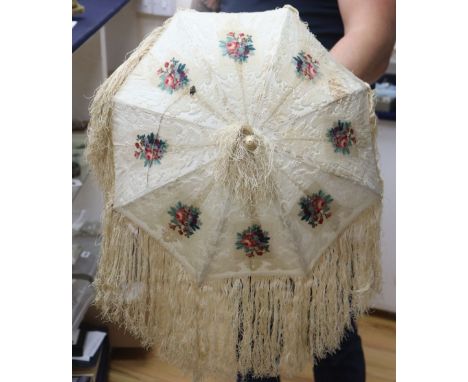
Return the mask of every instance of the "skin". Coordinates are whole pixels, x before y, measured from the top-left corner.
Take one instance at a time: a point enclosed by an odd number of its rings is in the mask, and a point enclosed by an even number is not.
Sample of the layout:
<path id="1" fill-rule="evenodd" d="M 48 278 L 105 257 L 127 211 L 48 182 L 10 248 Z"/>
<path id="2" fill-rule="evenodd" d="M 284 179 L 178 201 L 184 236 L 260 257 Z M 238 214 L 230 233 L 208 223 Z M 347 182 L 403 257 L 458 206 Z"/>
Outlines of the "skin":
<path id="1" fill-rule="evenodd" d="M 353 72 L 356 76 L 369 83 L 375 82 L 386 70 L 392 53 L 395 42 L 395 0 L 337 0 L 344 25 L 344 35 L 334 46 L 330 52 L 336 60 Z"/>

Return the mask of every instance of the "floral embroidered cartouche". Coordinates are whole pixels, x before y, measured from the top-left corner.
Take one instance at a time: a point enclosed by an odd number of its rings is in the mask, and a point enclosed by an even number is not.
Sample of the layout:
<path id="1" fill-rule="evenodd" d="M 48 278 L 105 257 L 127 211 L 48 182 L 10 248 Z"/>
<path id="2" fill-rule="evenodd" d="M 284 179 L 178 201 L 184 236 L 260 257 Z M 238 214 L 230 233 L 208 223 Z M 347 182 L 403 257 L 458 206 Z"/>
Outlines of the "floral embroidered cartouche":
<path id="1" fill-rule="evenodd" d="M 311 55 L 304 52 L 305 51 L 300 51 L 297 56 L 293 57 L 293 62 L 296 67 L 296 73 L 298 77 L 302 77 L 311 80 L 317 75 L 319 65 L 318 61 L 313 59 Z"/>
<path id="2" fill-rule="evenodd" d="M 269 242 L 270 238 L 267 231 L 262 230 L 260 226 L 255 224 L 243 231 L 237 234 L 236 249 L 243 249 L 247 257 L 262 256 L 265 252 L 269 252 Z"/>
<path id="3" fill-rule="evenodd" d="M 167 91 L 171 94 L 175 91 L 184 87 L 189 83 L 189 79 L 187 76 L 188 71 L 185 64 L 183 64 L 174 58 L 169 61 L 164 63 L 164 67 L 157 69 L 157 74 L 160 78 L 160 82 L 159 87 L 163 90 Z"/>
<path id="4" fill-rule="evenodd" d="M 201 222 L 199 217 L 200 215 L 200 210 L 194 206 L 190 206 L 183 204 L 179 200 L 175 206 L 169 208 L 168 214 L 171 216 L 171 220 L 169 224 L 169 227 L 174 230 L 177 230 L 180 235 L 183 235 L 188 238 L 196 232 L 199 228 L 200 230 Z"/>
<path id="5" fill-rule="evenodd" d="M 351 122 L 347 121 L 338 121 L 336 126 L 328 130 L 327 135 L 328 138 L 335 148 L 335 152 L 340 152 L 344 154 L 350 154 L 350 147 L 357 142 L 355 137 L 353 129 L 351 127 Z"/>
<path id="6" fill-rule="evenodd" d="M 253 45 L 252 36 L 241 33 L 237 34 L 233 32 L 229 32 L 224 40 L 219 41 L 223 55 L 227 56 L 233 59 L 237 62 L 243 63 L 247 61 L 248 57 L 252 54 L 255 49 Z"/>
<path id="7" fill-rule="evenodd" d="M 301 198 L 299 203 L 301 210 L 299 214 L 300 217 L 314 228 L 318 225 L 323 223 L 325 219 L 331 218 L 330 205 L 333 201 L 332 197 L 321 190 L 316 193 L 311 194 L 313 195 L 308 195 Z"/>
<path id="8" fill-rule="evenodd" d="M 167 143 L 163 140 L 153 133 L 146 135 L 137 135 L 137 140 L 135 143 L 135 148 L 134 157 L 138 159 L 144 160 L 144 166 L 152 166 L 153 162 L 160 164 L 161 159 L 167 151 Z"/>

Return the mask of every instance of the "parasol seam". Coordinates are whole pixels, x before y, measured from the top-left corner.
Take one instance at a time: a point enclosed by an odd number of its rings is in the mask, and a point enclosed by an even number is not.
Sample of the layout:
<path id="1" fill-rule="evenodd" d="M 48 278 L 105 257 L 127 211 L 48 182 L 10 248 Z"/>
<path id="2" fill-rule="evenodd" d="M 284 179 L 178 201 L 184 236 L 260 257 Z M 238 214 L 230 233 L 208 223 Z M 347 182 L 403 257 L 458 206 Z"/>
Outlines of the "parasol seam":
<path id="1" fill-rule="evenodd" d="M 271 56 L 272 63 L 271 61 L 268 66 L 272 67 L 271 68 L 268 79 L 264 81 L 264 85 L 262 90 L 259 94 L 258 99 L 262 100 L 262 103 L 255 108 L 258 110 L 263 110 L 264 102 L 267 99 L 266 94 L 268 87 L 268 85 L 272 79 L 273 74 L 275 68 L 278 61 L 277 59 L 280 49 L 281 44 L 279 42 L 275 48 L 275 52 Z M 289 18 L 285 18 L 282 24 L 280 31 L 280 36 L 285 36 L 284 30 L 285 30 L 288 19 Z M 255 127 L 259 114 L 257 111 L 253 116 L 252 123 Z M 299 15 L 296 9 L 288 5 L 283 6 L 293 11 L 298 19 Z"/>

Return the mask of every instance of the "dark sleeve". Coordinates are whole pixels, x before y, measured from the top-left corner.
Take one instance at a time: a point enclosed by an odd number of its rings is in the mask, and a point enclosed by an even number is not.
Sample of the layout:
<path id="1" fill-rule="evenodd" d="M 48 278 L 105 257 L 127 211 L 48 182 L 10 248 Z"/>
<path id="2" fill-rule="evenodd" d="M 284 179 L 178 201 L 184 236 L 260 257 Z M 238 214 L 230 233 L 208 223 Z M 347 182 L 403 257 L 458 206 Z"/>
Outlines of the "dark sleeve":
<path id="1" fill-rule="evenodd" d="M 191 4 L 191 8 L 201 12 L 217 12 L 219 9 L 219 0 L 192 0 Z"/>

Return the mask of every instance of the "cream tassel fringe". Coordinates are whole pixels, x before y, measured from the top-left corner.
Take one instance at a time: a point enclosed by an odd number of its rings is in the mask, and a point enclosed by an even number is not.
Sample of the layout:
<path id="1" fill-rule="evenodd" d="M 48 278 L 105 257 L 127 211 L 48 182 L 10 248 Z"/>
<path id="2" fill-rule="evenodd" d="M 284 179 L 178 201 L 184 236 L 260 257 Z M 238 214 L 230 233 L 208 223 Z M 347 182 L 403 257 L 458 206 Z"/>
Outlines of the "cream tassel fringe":
<path id="1" fill-rule="evenodd" d="M 224 185 L 230 195 L 240 202 L 251 206 L 262 201 L 273 201 L 277 192 L 273 159 L 275 147 L 271 144 L 266 142 L 248 126 L 232 125 L 225 129 L 221 130 L 217 138 L 220 155 L 216 162 L 215 175 L 216 182 Z M 249 149 L 249 144 L 253 145 L 254 149 Z M 250 139 L 249 143 L 245 143 L 245 139 Z"/>
<path id="2" fill-rule="evenodd" d="M 140 61 L 149 51 L 159 37 L 170 23 L 172 19 L 168 19 L 161 27 L 157 28 L 145 38 L 130 56 L 97 90 L 94 96 L 90 109 L 90 121 L 88 129 L 88 144 L 86 154 L 88 162 L 93 166 L 93 170 L 103 192 L 106 201 L 112 200 L 114 181 L 113 147 L 112 140 L 112 127 L 111 122 L 112 118 L 113 98 L 125 81 L 128 76 Z"/>
<path id="3" fill-rule="evenodd" d="M 373 295 L 379 290 L 380 278 L 379 240 L 380 202 L 363 213 L 318 260 L 309 277 L 247 277 L 208 281 L 200 286 L 170 254 L 166 253 L 157 241 L 112 208 L 114 173 L 111 118 L 114 96 L 129 74 L 148 51 L 166 27 L 162 26 L 149 35 L 131 56 L 97 91 L 91 109 L 87 157 L 104 192 L 106 207 L 104 212 L 102 254 L 95 285 L 97 291 L 96 302 L 106 319 L 118 323 L 139 339 L 145 347 L 155 347 L 160 357 L 188 372 L 192 371 L 197 380 L 209 374 L 234 378 L 237 372 L 246 373 L 251 370 L 255 376 L 288 375 L 301 371 L 308 360 L 323 357 L 337 348 L 345 330 L 349 328 L 352 320 L 365 312 Z"/>
<path id="4" fill-rule="evenodd" d="M 238 372 L 246 373 L 250 370 L 257 376 L 277 375 L 280 371 L 288 375 L 300 372 L 309 360 L 323 357 L 337 348 L 346 328 L 350 328 L 351 321 L 365 312 L 374 293 L 378 291 L 380 283 L 379 252 L 379 231 L 380 207 L 376 206 L 364 212 L 316 262 L 310 277 L 246 277 L 207 281 L 202 286 L 150 236 L 119 213 L 109 208 L 105 215 L 101 262 L 95 284 L 97 291 L 96 303 L 100 308 L 104 318 L 120 324 L 148 347 L 154 346 L 161 358 L 184 370 L 207 374 L 233 376 Z"/>

